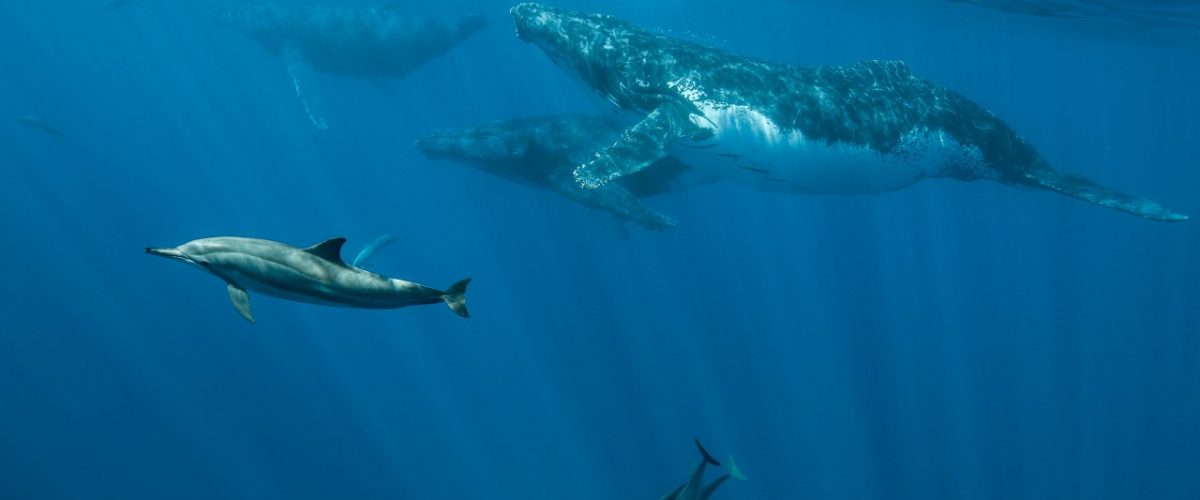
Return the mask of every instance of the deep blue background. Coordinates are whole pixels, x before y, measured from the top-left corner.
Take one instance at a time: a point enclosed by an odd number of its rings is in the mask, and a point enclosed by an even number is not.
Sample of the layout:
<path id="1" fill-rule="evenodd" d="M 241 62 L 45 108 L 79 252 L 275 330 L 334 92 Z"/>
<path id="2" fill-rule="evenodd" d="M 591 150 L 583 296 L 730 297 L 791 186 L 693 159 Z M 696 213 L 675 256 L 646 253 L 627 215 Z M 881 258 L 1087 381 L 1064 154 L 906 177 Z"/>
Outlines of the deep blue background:
<path id="1" fill-rule="evenodd" d="M 414 3 L 413 10 L 442 19 L 484 12 L 493 25 L 386 91 L 358 80 L 320 76 L 330 130 L 310 127 L 281 60 L 209 18 L 215 2 L 155 2 L 110 12 L 102 2 L 2 0 L 0 4 L 0 114 L 44 114 L 69 136 L 63 141 L 8 121 L 0 123 L 0 229 L 4 235 L 0 333 L 0 498 L 657 498 L 684 479 L 697 457 L 689 439 L 699 435 L 718 456 L 733 453 L 751 480 L 722 487 L 721 499 L 884 498 L 1200 499 L 1200 224 L 1159 224 L 1054 195 L 983 182 L 927 181 L 903 191 L 870 197 L 799 197 L 718 185 L 647 201 L 682 222 L 673 233 L 620 232 L 608 215 L 450 163 L 427 161 L 411 145 L 429 130 L 534 114 L 605 109 L 534 47 L 515 40 L 505 1 Z M 918 73 L 963 92 L 1003 117 L 1059 168 L 1200 216 L 1200 44 L 1157 34 L 1096 30 L 943 2 L 750 3 L 708 0 L 560 2 L 563 6 L 605 12 L 733 51 L 802 64 L 837 64 L 869 59 L 903 59 Z M 383 312 L 325 308 L 253 296 L 258 325 L 247 324 L 232 310 L 221 282 L 141 251 L 211 235 L 251 235 L 305 245 L 336 235 L 349 236 L 348 252 L 389 231 L 406 237 L 377 258 L 377 271 L 439 287 L 472 275 L 470 321 L 437 306 Z"/>

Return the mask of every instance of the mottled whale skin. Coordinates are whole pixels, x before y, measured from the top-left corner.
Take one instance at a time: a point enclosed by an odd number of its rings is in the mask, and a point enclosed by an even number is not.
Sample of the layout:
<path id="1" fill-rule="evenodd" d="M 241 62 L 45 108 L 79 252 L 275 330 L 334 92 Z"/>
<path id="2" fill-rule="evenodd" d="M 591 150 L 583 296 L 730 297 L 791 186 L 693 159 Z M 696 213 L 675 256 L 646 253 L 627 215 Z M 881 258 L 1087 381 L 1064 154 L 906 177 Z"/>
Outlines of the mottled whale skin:
<path id="1" fill-rule="evenodd" d="M 660 497 L 660 500 L 708 500 L 718 488 L 726 481 L 731 478 L 739 480 L 747 480 L 739 469 L 731 456 L 727 459 L 728 465 L 728 471 L 706 485 L 703 482 L 706 466 L 710 465 L 720 467 L 721 463 L 714 459 L 701 444 L 698 439 L 694 439 L 695 444 L 702 457 L 699 463 L 693 470 L 688 480 L 664 496 Z"/>
<path id="2" fill-rule="evenodd" d="M 254 323 L 247 292 L 251 290 L 277 297 L 308 303 L 356 308 L 389 309 L 426 304 L 446 303 L 458 316 L 469 317 L 464 294 L 470 279 L 461 280 L 444 291 L 407 281 L 385 277 L 345 263 L 340 256 L 346 238 L 332 238 L 306 249 L 268 240 L 239 237 L 211 237 L 192 241 L 174 248 L 146 248 L 146 253 L 161 256 L 188 263 L 225 281 L 230 298 L 236 310 L 249 322 Z"/>
<path id="3" fill-rule="evenodd" d="M 623 131 L 618 141 L 597 150 L 574 170 L 577 182 L 591 189 L 637 171 L 669 153 L 695 167 L 718 170 L 722 178 L 745 182 L 764 189 L 816 194 L 874 194 L 900 189 L 926 178 L 987 179 L 1017 186 L 1045 189 L 1157 221 L 1180 221 L 1188 219 L 1148 200 L 1110 190 L 1083 177 L 1056 173 L 1034 147 L 993 114 L 956 92 L 913 75 L 904 63 L 872 61 L 845 66 L 805 67 L 776 63 L 740 56 L 655 33 L 607 15 L 572 12 L 526 2 L 510 9 L 520 39 L 537 45 L 557 64 L 621 109 L 636 113 L 641 121 Z"/>
<path id="4" fill-rule="evenodd" d="M 255 40 L 267 50 L 284 58 L 296 88 L 314 124 L 319 128 L 327 128 L 314 88 L 313 72 L 369 79 L 402 78 L 421 65 L 442 55 L 485 26 L 487 21 L 481 16 L 468 16 L 451 25 L 409 15 L 397 3 L 367 8 L 269 5 L 249 5 L 218 11 L 217 18 Z"/>
<path id="5" fill-rule="evenodd" d="M 579 204 L 609 213 L 622 221 L 632 222 L 650 230 L 661 231 L 675 227 L 675 221 L 644 206 L 640 199 L 708 183 L 716 180 L 671 157 L 662 158 L 644 169 L 595 189 L 583 189 L 573 180 L 573 169 L 588 158 L 592 152 L 617 140 L 626 124 L 612 116 L 596 115 L 564 114 L 532 117 L 493 122 L 473 127 L 439 131 L 419 139 L 415 146 L 431 159 L 447 159 L 468 165 L 503 179 L 554 192 Z"/>

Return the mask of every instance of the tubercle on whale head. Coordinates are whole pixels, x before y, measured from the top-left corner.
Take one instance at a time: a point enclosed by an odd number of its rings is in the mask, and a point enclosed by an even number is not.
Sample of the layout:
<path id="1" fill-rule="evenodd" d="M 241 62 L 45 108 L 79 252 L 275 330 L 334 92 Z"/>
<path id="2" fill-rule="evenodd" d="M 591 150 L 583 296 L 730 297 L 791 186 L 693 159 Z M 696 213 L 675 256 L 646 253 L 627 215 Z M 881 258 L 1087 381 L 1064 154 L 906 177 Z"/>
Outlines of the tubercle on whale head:
<path id="1" fill-rule="evenodd" d="M 584 82 L 620 107 L 628 90 L 621 81 L 628 70 L 627 52 L 623 49 L 626 41 L 639 35 L 642 30 L 612 16 L 567 11 L 535 3 L 522 3 L 510 9 L 519 39 L 538 46 L 558 66 Z M 612 71 L 622 67 L 623 71 Z"/>

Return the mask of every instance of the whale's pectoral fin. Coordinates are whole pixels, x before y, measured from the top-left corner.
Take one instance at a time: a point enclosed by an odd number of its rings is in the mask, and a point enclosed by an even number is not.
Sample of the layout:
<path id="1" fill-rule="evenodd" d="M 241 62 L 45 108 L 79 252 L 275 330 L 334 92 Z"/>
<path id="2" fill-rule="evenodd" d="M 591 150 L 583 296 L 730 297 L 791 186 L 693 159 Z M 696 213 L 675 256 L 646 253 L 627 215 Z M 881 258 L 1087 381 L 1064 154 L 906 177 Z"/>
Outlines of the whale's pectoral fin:
<path id="1" fill-rule="evenodd" d="M 244 319 L 253 324 L 256 322 L 251 311 L 248 294 L 245 289 L 239 287 L 230 282 L 227 287 L 230 300 L 236 310 Z"/>
<path id="2" fill-rule="evenodd" d="M 710 132 L 693 122 L 693 109 L 682 103 L 671 101 L 661 105 L 639 122 L 623 132 L 617 142 L 595 153 L 595 157 L 574 170 L 575 179 L 583 188 L 594 189 L 617 177 L 638 172 L 666 156 L 672 142 L 680 138 L 699 138 Z"/>
<path id="3" fill-rule="evenodd" d="M 327 129 L 327 125 L 316 90 L 315 79 L 315 74 L 312 64 L 300 49 L 291 44 L 286 44 L 283 49 L 283 54 L 289 73 L 293 79 L 295 89 L 313 125 L 322 130 Z"/>
<path id="4" fill-rule="evenodd" d="M 1061 174 L 1047 168 L 1025 174 L 1026 178 L 1038 186 L 1058 192 L 1065 195 L 1156 221 L 1179 222 L 1187 220 L 1188 216 L 1172 212 L 1152 201 L 1114 191 L 1098 184 L 1082 176 Z"/>
<path id="5" fill-rule="evenodd" d="M 673 219 L 648 208 L 636 197 L 623 187 L 615 183 L 608 183 L 592 189 L 586 189 L 578 185 L 567 170 L 552 174 L 550 179 L 553 189 L 562 196 L 588 207 L 605 211 L 624 221 L 631 221 L 653 231 L 664 231 L 674 228 L 677 224 Z"/>

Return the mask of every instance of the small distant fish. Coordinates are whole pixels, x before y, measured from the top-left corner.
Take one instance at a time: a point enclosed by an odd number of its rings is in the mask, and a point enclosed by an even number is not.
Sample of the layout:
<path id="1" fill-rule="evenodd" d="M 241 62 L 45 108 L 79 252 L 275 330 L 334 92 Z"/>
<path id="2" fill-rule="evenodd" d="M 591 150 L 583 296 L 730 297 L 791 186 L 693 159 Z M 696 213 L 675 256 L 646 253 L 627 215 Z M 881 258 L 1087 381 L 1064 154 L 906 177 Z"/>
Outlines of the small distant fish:
<path id="1" fill-rule="evenodd" d="M 17 122 L 31 129 L 36 129 L 57 137 L 64 140 L 67 136 L 60 130 L 51 124 L 44 116 L 30 115 L 17 115 L 13 117 Z"/>

